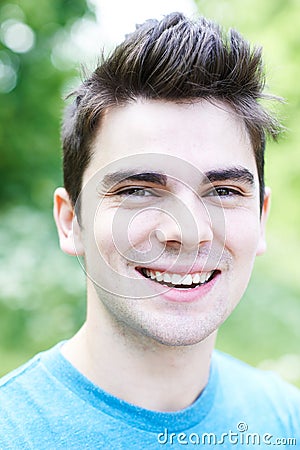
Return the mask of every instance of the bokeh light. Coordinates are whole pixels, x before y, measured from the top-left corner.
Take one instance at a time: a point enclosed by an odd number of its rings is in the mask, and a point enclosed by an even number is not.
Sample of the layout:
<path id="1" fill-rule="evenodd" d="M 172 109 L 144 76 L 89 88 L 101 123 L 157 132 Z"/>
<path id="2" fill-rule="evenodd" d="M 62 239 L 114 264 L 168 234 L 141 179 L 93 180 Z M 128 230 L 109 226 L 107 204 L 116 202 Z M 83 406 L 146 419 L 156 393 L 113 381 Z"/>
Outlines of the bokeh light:
<path id="1" fill-rule="evenodd" d="M 34 45 L 35 40 L 35 36 L 33 31 L 27 24 L 10 19 L 1 24 L 1 39 L 4 44 L 10 49 L 14 52 L 19 53 L 25 53 L 31 50 Z"/>

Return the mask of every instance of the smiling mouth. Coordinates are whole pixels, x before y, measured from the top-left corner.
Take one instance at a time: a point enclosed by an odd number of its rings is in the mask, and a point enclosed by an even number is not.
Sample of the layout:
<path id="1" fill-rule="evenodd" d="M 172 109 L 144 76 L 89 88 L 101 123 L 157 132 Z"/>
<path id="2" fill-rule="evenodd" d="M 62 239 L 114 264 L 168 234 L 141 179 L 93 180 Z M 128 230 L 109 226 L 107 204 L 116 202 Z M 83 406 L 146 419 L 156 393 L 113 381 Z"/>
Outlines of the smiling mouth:
<path id="1" fill-rule="evenodd" d="M 193 289 L 208 283 L 215 277 L 217 273 L 221 272 L 217 270 L 213 270 L 208 272 L 202 272 L 191 274 L 182 274 L 170 273 L 152 270 L 144 268 L 139 268 L 138 271 L 146 278 L 150 279 L 155 282 L 168 287 L 180 289 Z"/>

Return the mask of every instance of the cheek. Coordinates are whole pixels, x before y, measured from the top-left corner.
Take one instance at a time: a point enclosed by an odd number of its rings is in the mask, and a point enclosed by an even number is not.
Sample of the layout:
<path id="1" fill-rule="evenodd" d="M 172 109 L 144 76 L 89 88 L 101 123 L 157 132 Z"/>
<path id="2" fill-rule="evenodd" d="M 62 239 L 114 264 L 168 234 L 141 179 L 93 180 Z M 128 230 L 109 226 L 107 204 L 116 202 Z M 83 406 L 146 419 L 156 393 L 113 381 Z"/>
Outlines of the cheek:
<path id="1" fill-rule="evenodd" d="M 226 231 L 225 246 L 238 261 L 244 260 L 244 263 L 247 267 L 247 262 L 252 266 L 256 253 L 259 241 L 260 233 L 260 223 L 257 214 L 250 211 L 231 211 L 225 214 L 225 227 Z"/>
<path id="2" fill-rule="evenodd" d="M 157 221 L 156 216 L 156 212 L 150 211 L 140 211 L 120 210 L 99 211 L 95 218 L 93 231 L 94 239 L 92 246 L 97 247 L 100 252 L 109 260 L 120 257 L 124 257 L 133 251 L 148 251 L 152 248 L 155 237 L 155 232 Z"/>
<path id="3" fill-rule="evenodd" d="M 246 211 L 241 216 L 241 212 L 228 215 L 227 213 L 226 222 L 226 236 L 225 247 L 232 257 L 232 269 L 229 275 L 229 296 L 230 300 L 229 310 L 232 311 L 242 298 L 247 287 L 251 276 L 255 259 L 260 234 L 259 221 L 256 214 Z"/>
<path id="4" fill-rule="evenodd" d="M 106 254 L 110 254 L 114 246 L 114 237 L 113 233 L 114 229 L 114 216 L 113 212 L 99 211 L 94 221 L 93 230 L 95 245 L 102 253 Z"/>

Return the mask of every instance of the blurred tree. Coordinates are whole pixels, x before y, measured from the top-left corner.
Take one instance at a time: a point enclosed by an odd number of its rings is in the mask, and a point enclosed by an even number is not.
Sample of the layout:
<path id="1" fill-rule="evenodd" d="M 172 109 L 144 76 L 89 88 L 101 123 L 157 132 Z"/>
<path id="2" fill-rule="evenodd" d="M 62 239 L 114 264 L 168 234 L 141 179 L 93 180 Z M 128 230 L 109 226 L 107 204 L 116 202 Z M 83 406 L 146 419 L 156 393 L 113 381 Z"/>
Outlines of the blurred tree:
<path id="1" fill-rule="evenodd" d="M 76 260 L 69 259 L 59 251 L 51 213 L 53 189 L 61 183 L 60 144 L 60 124 L 63 105 L 63 95 L 72 79 L 78 76 L 78 63 L 74 63 L 75 56 L 68 53 L 67 41 L 72 37 L 76 23 L 93 16 L 84 0 L 25 0 L 0 1 L 0 177 L 1 181 L 0 198 L 1 203 L 0 222 L 0 375 L 18 365 L 34 353 L 53 344 L 57 340 L 69 336 L 78 328 L 84 317 L 84 283 Z"/>
<path id="2" fill-rule="evenodd" d="M 0 14 L 1 31 L 0 38 L 0 123 L 5 125 L 0 127 L 0 143 L 1 153 L 0 172 L 1 182 L 0 199 L 2 208 L 12 204 L 29 204 L 47 209 L 51 203 L 53 187 L 60 180 L 60 146 L 59 137 L 60 113 L 62 109 L 62 92 L 64 84 L 76 73 L 68 64 L 64 69 L 55 67 L 53 60 L 53 49 L 58 37 L 62 36 L 62 31 L 70 32 L 73 23 L 88 12 L 85 0 L 41 0 L 37 3 L 33 0 L 1 1 Z"/>

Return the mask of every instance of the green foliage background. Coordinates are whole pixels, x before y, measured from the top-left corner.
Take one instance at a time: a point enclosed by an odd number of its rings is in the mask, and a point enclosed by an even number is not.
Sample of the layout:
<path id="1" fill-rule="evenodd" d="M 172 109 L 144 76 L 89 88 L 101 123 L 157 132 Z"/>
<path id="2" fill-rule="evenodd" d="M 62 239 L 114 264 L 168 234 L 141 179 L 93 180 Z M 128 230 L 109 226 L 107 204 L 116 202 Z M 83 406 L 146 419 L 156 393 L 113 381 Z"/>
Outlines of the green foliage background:
<path id="1" fill-rule="evenodd" d="M 0 24 L 22 13 L 22 20 L 30 26 L 35 34 L 35 45 L 28 53 L 13 53 L 5 44 L 0 42 L 0 80 L 1 76 L 1 62 L 12 66 L 17 74 L 17 86 L 8 93 L 0 93 L 0 175 L 1 179 L 0 246 L 0 375 L 21 363 L 36 352 L 72 335 L 84 320 L 85 302 L 84 276 L 77 261 L 60 253 L 52 216 L 52 194 L 55 187 L 61 183 L 59 130 L 63 104 L 62 96 L 79 72 L 79 66 L 66 65 L 58 69 L 53 62 L 53 47 L 69 33 L 74 22 L 84 16 L 91 16 L 85 1 L 40 0 L 38 7 L 34 0 L 0 2 Z M 261 44 L 264 48 L 269 91 L 286 98 L 286 104 L 277 108 L 287 130 L 279 144 L 269 143 L 267 151 L 267 165 L 266 182 L 272 187 L 273 199 L 272 211 L 268 227 L 269 253 L 258 259 L 252 280 L 244 299 L 233 315 L 223 326 L 219 334 L 218 347 L 253 364 L 277 370 L 290 381 L 300 385 L 300 304 L 299 300 L 300 284 L 298 257 L 300 250 L 299 225 L 300 160 L 298 147 L 300 143 L 300 41 L 298 29 L 300 7 L 299 0 L 197 0 L 197 6 L 201 13 L 220 22 L 226 26 L 236 28 L 252 42 Z"/>

